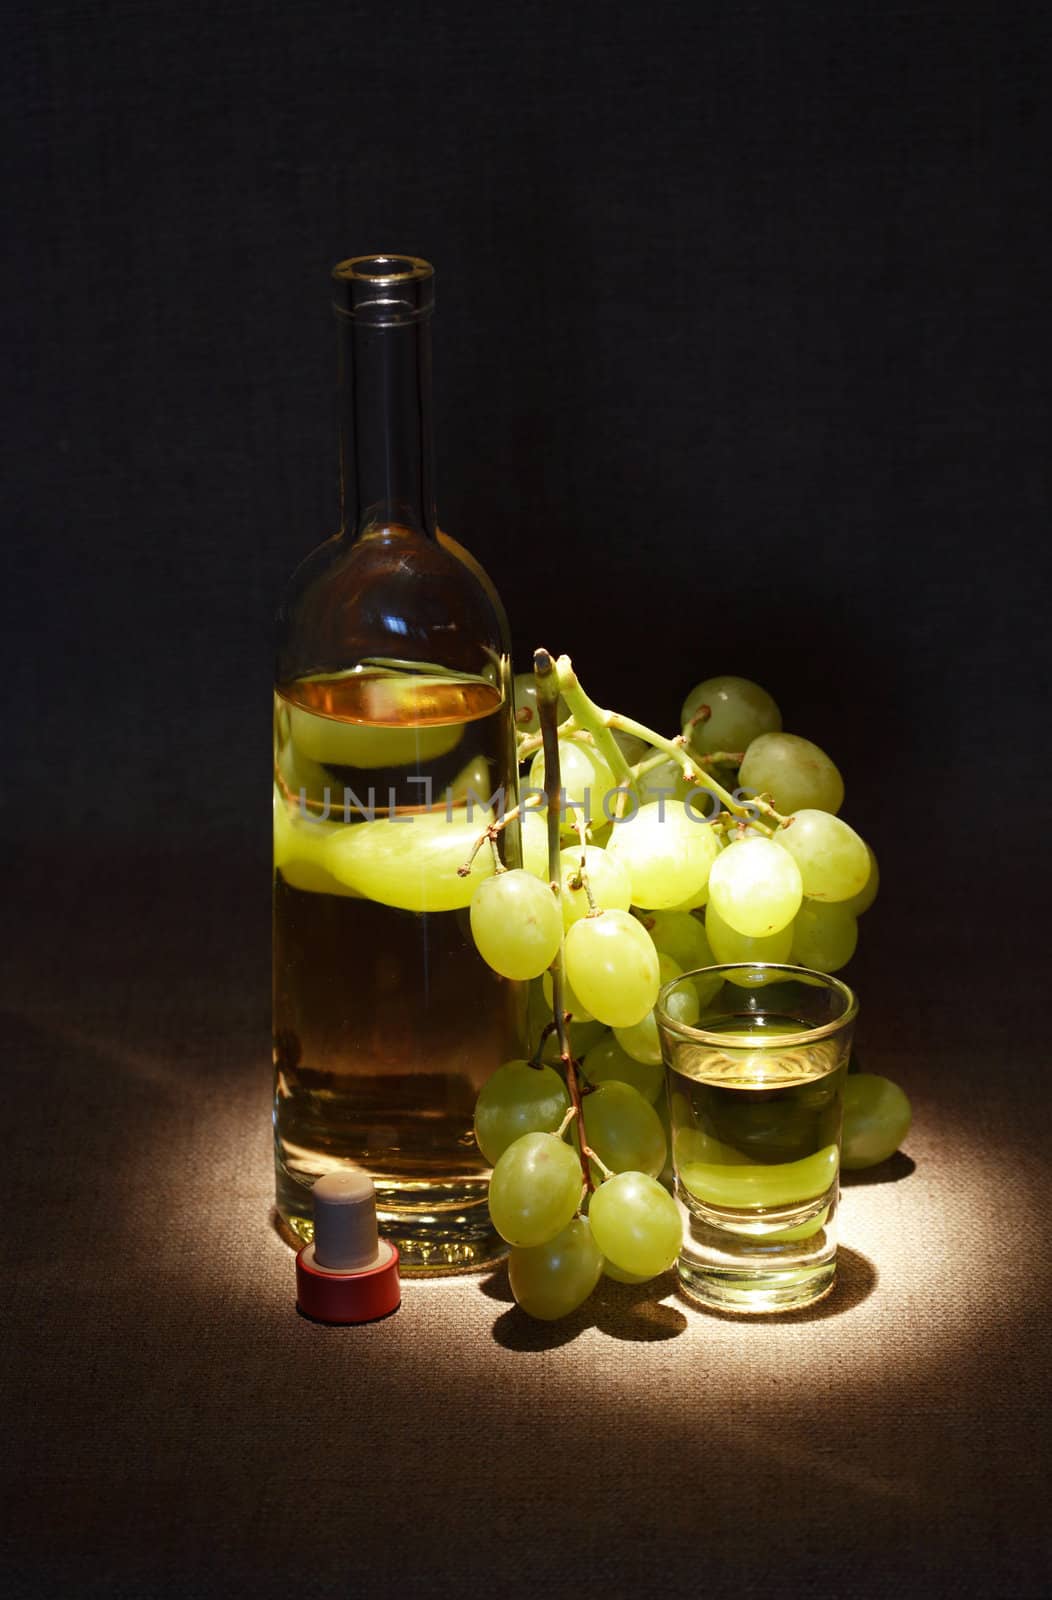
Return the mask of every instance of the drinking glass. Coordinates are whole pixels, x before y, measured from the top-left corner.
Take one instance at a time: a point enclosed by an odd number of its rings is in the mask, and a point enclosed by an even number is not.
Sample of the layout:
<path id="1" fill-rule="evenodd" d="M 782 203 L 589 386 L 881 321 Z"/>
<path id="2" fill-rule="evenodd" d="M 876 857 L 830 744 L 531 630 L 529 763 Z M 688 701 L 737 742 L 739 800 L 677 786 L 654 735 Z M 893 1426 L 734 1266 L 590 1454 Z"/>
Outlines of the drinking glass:
<path id="1" fill-rule="evenodd" d="M 836 977 L 797 967 L 766 964 L 732 964 L 686 972 L 662 988 L 656 1010 L 667 1078 L 676 1192 L 683 1216 L 685 1237 L 677 1268 L 685 1294 L 702 1305 L 735 1312 L 772 1312 L 809 1305 L 832 1289 L 836 1268 L 836 1222 L 844 1085 L 858 1005 L 853 992 Z M 686 984 L 693 984 L 702 1003 L 697 1023 L 689 1027 L 669 1014 L 670 999 Z"/>

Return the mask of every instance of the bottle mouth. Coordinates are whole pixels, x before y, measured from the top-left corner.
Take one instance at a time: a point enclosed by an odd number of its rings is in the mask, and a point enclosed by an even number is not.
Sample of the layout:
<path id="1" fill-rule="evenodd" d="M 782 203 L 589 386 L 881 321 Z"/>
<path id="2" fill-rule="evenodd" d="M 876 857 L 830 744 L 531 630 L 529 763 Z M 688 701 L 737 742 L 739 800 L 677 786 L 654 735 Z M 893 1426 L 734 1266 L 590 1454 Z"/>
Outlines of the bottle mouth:
<path id="1" fill-rule="evenodd" d="M 430 316 L 434 303 L 434 268 L 428 261 L 408 255 L 372 254 L 350 258 L 337 264 L 332 274 L 336 287 L 334 307 L 338 314 L 380 326 L 415 322 Z"/>

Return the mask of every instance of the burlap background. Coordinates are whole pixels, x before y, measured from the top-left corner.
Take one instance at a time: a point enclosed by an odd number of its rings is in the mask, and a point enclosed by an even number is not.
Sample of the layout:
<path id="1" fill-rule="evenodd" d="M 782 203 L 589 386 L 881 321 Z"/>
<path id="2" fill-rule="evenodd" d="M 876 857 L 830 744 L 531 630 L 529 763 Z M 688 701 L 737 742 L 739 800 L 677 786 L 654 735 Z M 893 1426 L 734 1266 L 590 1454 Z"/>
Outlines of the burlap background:
<path id="1" fill-rule="evenodd" d="M 9 385 L 0 622 L 6 709 L 0 755 L 3 1255 L 0 1586 L 5 1596 L 575 1595 L 1031 1597 L 1052 1590 L 1048 1565 L 1048 854 L 1048 430 L 1047 5 L 667 2 L 659 6 L 166 0 L 17 0 L 5 9 L 2 104 L 13 134 L 1 309 Z M 521 1319 L 496 1279 L 407 1285 L 403 1310 L 382 1327 L 326 1331 L 295 1316 L 291 1255 L 270 1229 L 267 805 L 272 612 L 290 568 L 337 523 L 327 263 L 380 248 L 426 253 L 439 267 L 437 354 L 441 520 L 485 562 L 511 610 L 521 664 L 538 643 L 572 651 L 592 693 L 667 730 L 688 687 L 710 672 L 744 671 L 776 692 L 790 728 L 829 746 L 849 781 L 848 818 L 879 850 L 886 884 L 853 965 L 866 1065 L 901 1079 L 916 1104 L 908 1159 L 844 1195 L 842 1286 L 816 1316 L 753 1324 L 701 1316 L 664 1284 L 636 1295 L 611 1288 L 581 1320 L 546 1331 Z"/>
<path id="2" fill-rule="evenodd" d="M 703 1315 L 681 1303 L 670 1280 L 640 1292 L 609 1286 L 585 1315 L 550 1330 L 528 1322 L 510 1303 L 503 1278 L 410 1282 L 394 1319 L 358 1330 L 326 1330 L 295 1315 L 291 1254 L 270 1228 L 265 879 L 172 860 L 60 862 L 40 856 L 14 873 L 21 934 L 9 945 L 4 1043 L 6 1228 L 4 1410 L 5 1592 L 12 1595 L 333 1594 L 635 1593 L 1039 1596 L 1047 1583 L 1046 1318 L 1039 1299 L 1047 1238 L 1040 1009 L 1025 977 L 953 968 L 950 920 L 924 960 L 931 929 L 916 932 L 905 970 L 860 971 L 871 1061 L 908 1085 L 918 1113 L 906 1150 L 878 1179 L 845 1189 L 841 1287 L 813 1314 L 752 1323 Z M 40 883 L 58 898 L 34 901 Z"/>

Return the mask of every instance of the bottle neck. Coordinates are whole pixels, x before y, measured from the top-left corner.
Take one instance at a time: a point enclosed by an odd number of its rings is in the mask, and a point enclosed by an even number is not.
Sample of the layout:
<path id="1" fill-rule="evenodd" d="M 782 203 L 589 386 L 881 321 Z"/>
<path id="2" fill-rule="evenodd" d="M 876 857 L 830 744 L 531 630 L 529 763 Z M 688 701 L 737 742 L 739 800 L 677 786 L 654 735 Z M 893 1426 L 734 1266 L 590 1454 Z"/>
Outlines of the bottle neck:
<path id="1" fill-rule="evenodd" d="M 409 319 L 378 322 L 341 312 L 338 317 L 340 349 L 340 434 L 342 531 L 351 538 L 392 526 L 401 526 L 432 538 L 435 533 L 430 317 L 426 314 Z"/>

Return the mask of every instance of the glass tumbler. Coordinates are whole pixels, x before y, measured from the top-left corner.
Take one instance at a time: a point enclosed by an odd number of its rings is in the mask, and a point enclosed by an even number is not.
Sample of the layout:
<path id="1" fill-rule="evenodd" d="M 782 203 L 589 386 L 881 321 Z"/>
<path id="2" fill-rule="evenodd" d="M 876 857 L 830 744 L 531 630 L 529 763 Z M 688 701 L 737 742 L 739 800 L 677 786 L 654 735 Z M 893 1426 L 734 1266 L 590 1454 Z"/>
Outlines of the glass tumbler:
<path id="1" fill-rule="evenodd" d="M 844 1085 L 858 1005 L 853 992 L 837 978 L 794 966 L 733 964 L 684 973 L 661 989 L 656 1011 L 667 1078 L 676 1194 L 684 1219 L 684 1241 L 677 1268 L 685 1294 L 702 1305 L 736 1313 L 774 1312 L 809 1305 L 832 1289 L 836 1268 L 836 1223 Z M 702 1003 L 696 1023 L 690 1027 L 670 1016 L 670 998 L 686 984 L 693 984 Z"/>

